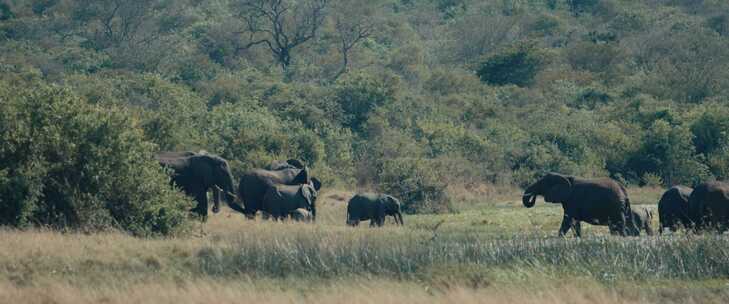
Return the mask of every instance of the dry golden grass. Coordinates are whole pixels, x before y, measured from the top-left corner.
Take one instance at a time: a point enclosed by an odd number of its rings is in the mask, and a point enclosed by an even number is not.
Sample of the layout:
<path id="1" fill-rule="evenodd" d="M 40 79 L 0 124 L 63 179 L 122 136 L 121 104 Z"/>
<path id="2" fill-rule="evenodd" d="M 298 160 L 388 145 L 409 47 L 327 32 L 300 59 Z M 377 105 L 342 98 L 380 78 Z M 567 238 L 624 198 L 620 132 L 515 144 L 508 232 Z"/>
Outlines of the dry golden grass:
<path id="1" fill-rule="evenodd" d="M 0 230 L 0 303 L 386 303 L 726 303 L 729 298 L 729 271 L 720 260 L 729 258 L 727 238 L 647 237 L 639 239 L 610 238 L 603 227 L 587 228 L 585 240 L 554 239 L 561 215 L 561 207 L 540 203 L 532 210 L 521 207 L 516 194 L 493 203 L 475 204 L 457 214 L 406 216 L 404 228 L 389 225 L 382 229 L 352 228 L 344 226 L 346 202 L 351 194 L 343 191 L 329 191 L 322 194 L 318 223 L 312 224 L 248 221 L 226 209 L 220 214 L 212 215 L 205 227 L 207 235 L 171 238 L 141 239 L 118 233 L 85 234 L 35 230 L 24 231 Z M 661 191 L 633 190 L 641 197 L 654 196 Z M 446 221 L 434 234 L 431 227 L 442 221 Z M 521 262 L 527 255 L 536 256 L 531 261 Z M 630 267 L 612 267 L 630 262 Z"/>

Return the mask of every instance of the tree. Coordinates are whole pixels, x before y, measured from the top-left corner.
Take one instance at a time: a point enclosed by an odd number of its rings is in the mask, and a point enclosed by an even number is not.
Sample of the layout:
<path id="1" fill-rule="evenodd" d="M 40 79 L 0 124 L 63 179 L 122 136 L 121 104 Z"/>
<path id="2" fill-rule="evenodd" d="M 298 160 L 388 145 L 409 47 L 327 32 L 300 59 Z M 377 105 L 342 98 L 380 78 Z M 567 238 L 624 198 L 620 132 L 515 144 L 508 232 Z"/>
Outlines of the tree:
<path id="1" fill-rule="evenodd" d="M 337 47 L 342 57 L 342 66 L 335 77 L 335 79 L 347 72 L 349 64 L 349 59 L 350 51 L 360 43 L 371 35 L 375 27 L 374 12 L 374 5 L 377 1 L 341 1 L 335 6 L 336 12 L 333 18 L 336 33 L 335 38 L 338 45 Z"/>
<path id="2" fill-rule="evenodd" d="M 247 35 L 247 43 L 237 49 L 237 53 L 259 45 L 267 46 L 282 69 L 286 72 L 292 61 L 292 50 L 315 37 L 325 19 L 328 0 L 307 0 L 303 1 L 283 0 L 245 0 L 237 5 L 240 18 L 244 21 L 243 30 L 236 34 Z"/>

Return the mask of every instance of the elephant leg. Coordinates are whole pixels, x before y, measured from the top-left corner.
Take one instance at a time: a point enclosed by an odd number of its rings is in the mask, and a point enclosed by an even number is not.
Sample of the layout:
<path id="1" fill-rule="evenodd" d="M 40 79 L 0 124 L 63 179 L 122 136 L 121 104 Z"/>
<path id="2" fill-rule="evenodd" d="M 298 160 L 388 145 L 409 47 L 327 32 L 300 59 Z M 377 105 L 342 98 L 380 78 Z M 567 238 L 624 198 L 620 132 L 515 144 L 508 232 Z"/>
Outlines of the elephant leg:
<path id="1" fill-rule="evenodd" d="M 213 213 L 218 213 L 220 210 L 220 203 L 221 191 L 217 187 L 213 187 L 212 191 L 213 193 L 213 200 L 214 204 L 212 209 Z"/>
<path id="2" fill-rule="evenodd" d="M 198 204 L 191 211 L 196 213 L 201 216 L 203 220 L 206 220 L 208 213 L 208 209 L 207 194 L 205 191 L 201 191 L 196 194 L 195 199 Z"/>
<path id="3" fill-rule="evenodd" d="M 579 220 L 573 219 L 572 220 L 571 224 L 574 231 L 576 237 L 580 238 L 581 236 L 581 224 Z"/>
<path id="4" fill-rule="evenodd" d="M 569 216 L 565 214 L 559 230 L 558 235 L 560 237 L 564 237 L 564 235 L 568 232 L 572 225 L 572 218 Z"/>

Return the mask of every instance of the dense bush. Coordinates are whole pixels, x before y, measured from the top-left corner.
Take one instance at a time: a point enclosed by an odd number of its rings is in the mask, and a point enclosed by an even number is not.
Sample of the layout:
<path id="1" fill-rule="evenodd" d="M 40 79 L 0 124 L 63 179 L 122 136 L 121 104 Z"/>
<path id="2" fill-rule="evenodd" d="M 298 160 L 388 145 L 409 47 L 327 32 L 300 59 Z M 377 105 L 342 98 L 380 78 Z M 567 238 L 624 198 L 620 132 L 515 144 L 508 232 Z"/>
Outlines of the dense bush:
<path id="1" fill-rule="evenodd" d="M 543 67 L 547 62 L 546 54 L 533 44 L 527 43 L 523 43 L 511 47 L 486 59 L 476 73 L 484 82 L 496 85 L 504 85 L 511 84 L 521 86 L 526 86 L 532 83 L 536 75 Z"/>
<path id="2" fill-rule="evenodd" d="M 34 90 L 10 88 L 6 82 L 0 82 L 0 133 L 2 145 L 0 153 L 0 224 L 24 227 L 33 225 L 90 230 L 117 228 L 139 235 L 175 233 L 184 228 L 190 201 L 169 187 L 169 178 L 153 159 L 154 145 L 144 139 L 143 132 L 132 117 L 122 109 L 91 106 L 65 89 L 37 83 L 28 84 Z"/>
<path id="3" fill-rule="evenodd" d="M 452 210 L 451 202 L 445 190 L 447 185 L 443 183 L 440 174 L 448 174 L 435 168 L 435 161 L 425 159 L 405 158 L 400 158 L 386 161 L 382 164 L 382 168 L 378 178 L 380 183 L 379 190 L 397 197 L 403 202 L 403 208 L 405 212 L 413 213 L 418 212 L 443 212 Z"/>

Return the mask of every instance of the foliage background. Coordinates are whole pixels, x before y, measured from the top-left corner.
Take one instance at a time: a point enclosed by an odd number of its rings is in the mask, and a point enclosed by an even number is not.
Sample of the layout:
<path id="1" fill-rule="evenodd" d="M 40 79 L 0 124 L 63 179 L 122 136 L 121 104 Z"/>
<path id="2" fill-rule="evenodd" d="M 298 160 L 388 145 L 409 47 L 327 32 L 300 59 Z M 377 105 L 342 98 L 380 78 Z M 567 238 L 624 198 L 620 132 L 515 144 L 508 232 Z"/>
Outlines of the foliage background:
<path id="1" fill-rule="evenodd" d="M 68 188 L 68 201 L 97 204 L 167 201 L 163 186 L 150 186 L 148 196 L 131 197 L 132 190 L 114 184 L 130 177 L 129 184 L 164 183 L 157 172 L 144 173 L 153 153 L 160 150 L 208 150 L 229 159 L 236 175 L 274 160 L 295 157 L 307 161 L 328 186 L 386 191 L 404 198 L 410 211 L 448 211 L 457 191 L 475 191 L 484 185 L 524 186 L 547 170 L 590 177 L 607 175 L 630 185 L 692 184 L 707 179 L 726 179 L 729 172 L 729 74 L 729 5 L 725 1 L 629 0 L 475 0 L 283 1 L 305 16 L 309 7 L 326 3 L 314 36 L 288 50 L 291 62 L 284 68 L 267 46 L 249 44 L 264 37 L 246 27 L 246 4 L 271 1 L 197 0 L 158 0 L 152 1 L 2 0 L 0 4 L 0 78 L 3 109 L 13 109 L 2 119 L 4 149 L 0 155 L 0 185 L 3 209 L 28 201 L 8 223 L 30 223 L 29 212 L 40 212 L 36 202 L 51 200 L 32 180 L 49 180 L 48 169 L 83 177 Z M 109 152 L 67 150 L 66 143 L 94 143 L 94 128 L 105 121 L 113 126 L 104 137 Z M 9 149 L 16 143 L 34 141 L 43 147 L 19 161 Z M 45 151 L 67 152 L 95 168 L 85 169 L 47 156 Z M 110 185 L 87 183 L 84 169 L 108 175 Z M 69 115 L 61 126 L 24 116 Z M 288 29 L 309 19 L 289 15 L 284 21 Z M 102 195 L 104 186 L 115 188 L 122 198 Z M 110 169 L 105 162 L 123 161 L 124 170 Z M 12 126 L 23 121 L 33 133 Z M 354 45 L 344 53 L 341 48 L 343 40 Z M 131 150 L 110 147 L 132 145 Z"/>

